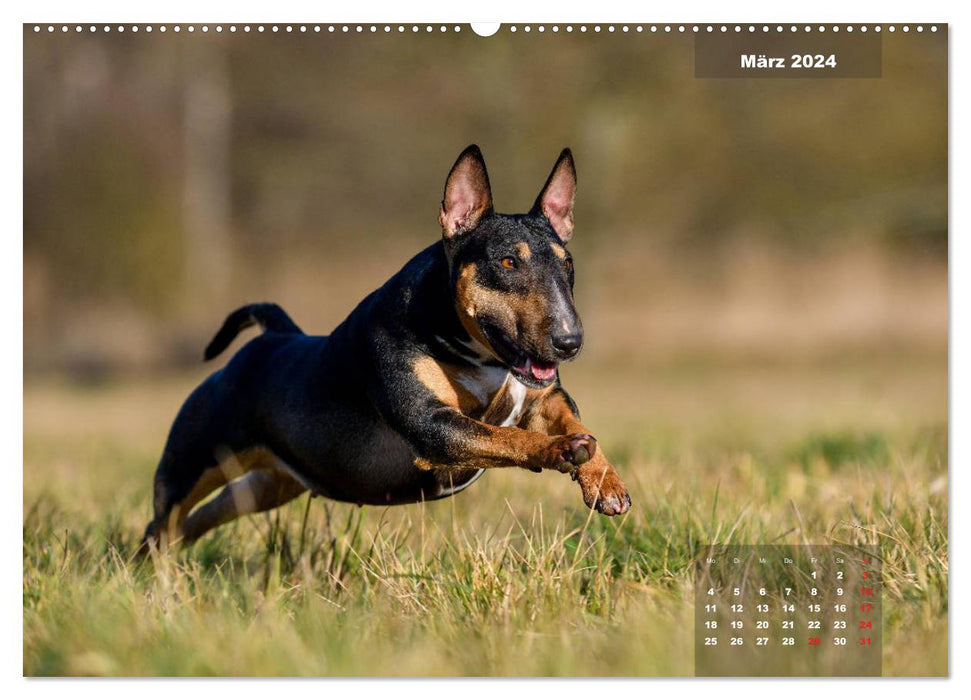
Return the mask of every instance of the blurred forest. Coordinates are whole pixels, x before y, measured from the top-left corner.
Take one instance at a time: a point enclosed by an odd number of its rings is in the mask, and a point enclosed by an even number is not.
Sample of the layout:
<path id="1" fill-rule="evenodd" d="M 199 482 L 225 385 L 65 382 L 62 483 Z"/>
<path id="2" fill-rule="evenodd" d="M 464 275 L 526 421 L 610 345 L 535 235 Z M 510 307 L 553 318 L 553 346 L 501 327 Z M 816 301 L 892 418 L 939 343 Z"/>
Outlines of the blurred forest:
<path id="1" fill-rule="evenodd" d="M 488 39 L 463 31 L 291 34 L 36 33 L 24 27 L 24 368 L 27 379 L 52 372 L 92 381 L 119 373 L 164 370 L 201 362 L 202 348 L 230 309 L 249 301 L 276 300 L 309 332 L 326 333 L 365 295 L 440 234 L 436 217 L 445 175 L 460 150 L 473 141 L 483 147 L 499 211 L 523 211 L 530 206 L 561 147 L 571 146 L 577 159 L 577 300 L 588 334 L 586 354 L 650 364 L 699 356 L 796 359 L 866 353 L 872 347 L 943 356 L 947 338 L 947 34 L 884 35 L 882 79 L 694 79 L 692 37 L 684 35 L 501 32 Z"/>

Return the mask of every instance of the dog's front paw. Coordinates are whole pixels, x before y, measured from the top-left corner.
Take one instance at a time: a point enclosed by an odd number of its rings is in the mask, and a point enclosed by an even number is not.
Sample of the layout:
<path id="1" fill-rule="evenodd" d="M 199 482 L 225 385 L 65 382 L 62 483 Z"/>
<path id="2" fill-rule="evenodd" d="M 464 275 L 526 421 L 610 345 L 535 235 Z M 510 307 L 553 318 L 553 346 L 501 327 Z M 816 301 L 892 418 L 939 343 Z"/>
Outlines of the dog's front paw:
<path id="1" fill-rule="evenodd" d="M 579 468 L 574 477 L 580 485 L 585 503 L 589 508 L 595 508 L 598 512 L 609 516 L 622 514 L 628 511 L 631 506 L 631 499 L 628 491 L 616 470 L 603 459 L 586 462 Z"/>
<path id="2" fill-rule="evenodd" d="M 563 473 L 573 473 L 582 465 L 588 462 L 595 455 L 597 448 L 597 441 L 592 435 L 581 433 L 576 433 L 568 435 L 557 436 L 552 440 L 544 452 L 542 460 L 544 468 L 557 470 Z"/>

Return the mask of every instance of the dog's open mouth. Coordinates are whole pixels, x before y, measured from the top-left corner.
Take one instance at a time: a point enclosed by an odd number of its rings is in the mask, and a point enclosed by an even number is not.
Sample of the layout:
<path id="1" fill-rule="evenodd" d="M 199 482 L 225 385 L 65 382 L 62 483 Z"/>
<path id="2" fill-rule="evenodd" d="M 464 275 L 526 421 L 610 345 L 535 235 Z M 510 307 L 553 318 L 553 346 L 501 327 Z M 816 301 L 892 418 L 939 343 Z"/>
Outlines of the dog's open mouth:
<path id="1" fill-rule="evenodd" d="M 501 360 L 507 364 L 513 373 L 522 383 L 534 388 L 543 388 L 556 380 L 558 363 L 554 361 L 547 361 L 530 355 L 524 350 L 505 332 L 489 324 L 483 324 L 482 329 L 494 350 L 499 354 Z"/>

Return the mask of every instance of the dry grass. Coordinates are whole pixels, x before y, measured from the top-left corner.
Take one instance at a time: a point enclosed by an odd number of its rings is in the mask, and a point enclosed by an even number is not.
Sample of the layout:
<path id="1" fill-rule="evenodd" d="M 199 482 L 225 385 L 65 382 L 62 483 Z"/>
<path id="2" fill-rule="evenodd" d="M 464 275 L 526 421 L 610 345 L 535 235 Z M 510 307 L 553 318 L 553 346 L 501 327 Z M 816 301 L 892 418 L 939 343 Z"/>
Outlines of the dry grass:
<path id="1" fill-rule="evenodd" d="M 89 390 L 52 382 L 28 384 L 25 394 L 24 586 L 24 673 L 31 675 L 93 674 L 154 675 L 689 675 L 693 672 L 691 563 L 699 545 L 709 542 L 880 542 L 885 559 L 885 674 L 937 675 L 947 673 L 947 515 L 946 370 L 942 356 L 904 357 L 889 355 L 787 366 L 758 364 L 625 366 L 581 362 L 563 372 L 585 415 L 631 487 L 635 507 L 628 516 L 608 520 L 584 511 L 576 485 L 559 475 L 512 471 L 492 473 L 455 499 L 410 507 L 362 508 L 302 498 L 272 515 L 255 516 L 221 529 L 176 558 L 136 567 L 127 560 L 148 517 L 151 474 L 171 416 L 197 376 L 122 383 Z"/>

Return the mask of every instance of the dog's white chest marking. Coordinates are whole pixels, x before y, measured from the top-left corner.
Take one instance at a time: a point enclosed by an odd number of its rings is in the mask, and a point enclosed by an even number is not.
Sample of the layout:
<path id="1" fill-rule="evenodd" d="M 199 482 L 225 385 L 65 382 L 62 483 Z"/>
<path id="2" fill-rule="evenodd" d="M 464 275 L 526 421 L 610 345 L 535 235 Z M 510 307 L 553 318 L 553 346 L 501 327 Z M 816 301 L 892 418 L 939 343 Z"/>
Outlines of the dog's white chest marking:
<path id="1" fill-rule="evenodd" d="M 526 396 L 527 387 L 510 374 L 507 379 L 508 385 L 508 390 L 513 400 L 513 406 L 510 413 L 507 417 L 500 425 L 504 427 L 513 426 L 517 424 L 521 416 Z"/>
<path id="2" fill-rule="evenodd" d="M 522 415 L 527 391 L 527 387 L 517 380 L 507 369 L 500 367 L 479 366 L 476 370 L 460 376 L 458 380 L 461 384 L 483 407 L 488 406 L 504 388 L 511 400 L 511 407 L 509 413 L 500 421 L 498 417 L 493 418 L 499 426 L 512 426 L 517 424 Z"/>

